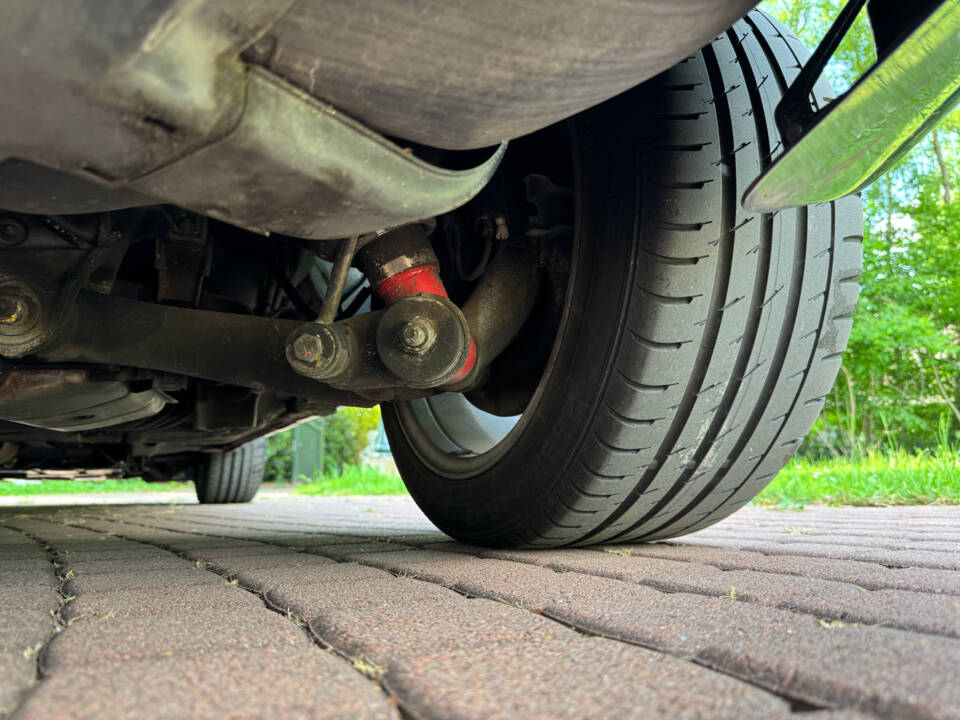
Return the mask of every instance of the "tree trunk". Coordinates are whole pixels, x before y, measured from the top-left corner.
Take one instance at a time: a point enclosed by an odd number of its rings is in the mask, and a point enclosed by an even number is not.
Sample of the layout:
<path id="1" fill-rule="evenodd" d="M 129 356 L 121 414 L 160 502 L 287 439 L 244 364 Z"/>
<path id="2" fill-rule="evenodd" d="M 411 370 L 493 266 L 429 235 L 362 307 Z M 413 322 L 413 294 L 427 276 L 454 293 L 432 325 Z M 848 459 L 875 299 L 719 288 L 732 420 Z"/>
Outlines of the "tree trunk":
<path id="1" fill-rule="evenodd" d="M 952 191 L 948 167 L 945 161 L 939 139 L 939 133 L 935 128 L 931 134 L 935 156 L 940 173 L 943 192 L 944 203 L 950 205 L 952 200 Z"/>

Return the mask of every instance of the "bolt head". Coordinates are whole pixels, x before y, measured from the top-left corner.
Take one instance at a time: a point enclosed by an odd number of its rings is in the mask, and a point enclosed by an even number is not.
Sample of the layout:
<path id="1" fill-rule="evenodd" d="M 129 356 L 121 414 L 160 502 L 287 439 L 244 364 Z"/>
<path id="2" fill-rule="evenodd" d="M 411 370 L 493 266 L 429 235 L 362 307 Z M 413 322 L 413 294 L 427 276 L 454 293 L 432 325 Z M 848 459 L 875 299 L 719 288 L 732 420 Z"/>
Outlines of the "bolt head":
<path id="1" fill-rule="evenodd" d="M 323 349 L 321 341 L 316 335 L 308 334 L 303 334 L 298 337 L 293 344 L 293 353 L 295 358 L 300 361 L 306 363 L 316 363 L 322 356 Z"/>
<path id="2" fill-rule="evenodd" d="M 285 351 L 288 362 L 296 372 L 318 380 L 331 378 L 345 371 L 350 363 L 349 343 L 344 329 L 333 324 L 322 324 L 314 323 L 300 327 L 288 340 Z"/>
<path id="3" fill-rule="evenodd" d="M 433 345 L 436 339 L 436 329 L 429 319 L 417 316 L 413 318 L 399 329 L 398 338 L 401 349 L 406 352 L 416 354 L 423 353 Z"/>

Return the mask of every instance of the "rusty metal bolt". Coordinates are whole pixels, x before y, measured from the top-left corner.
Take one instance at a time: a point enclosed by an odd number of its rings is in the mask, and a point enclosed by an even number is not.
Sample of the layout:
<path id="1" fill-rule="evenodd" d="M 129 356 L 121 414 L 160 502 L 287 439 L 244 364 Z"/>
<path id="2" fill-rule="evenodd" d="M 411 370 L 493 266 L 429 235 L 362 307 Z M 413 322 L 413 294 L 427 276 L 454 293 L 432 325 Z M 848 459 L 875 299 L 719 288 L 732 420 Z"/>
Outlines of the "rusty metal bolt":
<path id="1" fill-rule="evenodd" d="M 322 345 L 319 338 L 315 335 L 311 334 L 303 334 L 298 337 L 293 344 L 293 353 L 295 358 L 305 363 L 314 363 L 322 356 Z"/>
<path id="2" fill-rule="evenodd" d="M 347 339 L 344 329 L 335 325 L 313 323 L 301 327 L 288 339 L 286 351 L 288 361 L 295 372 L 317 379 L 328 379 L 341 374 L 348 369 L 350 358 Z"/>
<path id="3" fill-rule="evenodd" d="M 436 342 L 436 329 L 433 323 L 427 318 L 415 316 L 399 330 L 399 341 L 402 350 L 412 354 L 423 354 Z"/>

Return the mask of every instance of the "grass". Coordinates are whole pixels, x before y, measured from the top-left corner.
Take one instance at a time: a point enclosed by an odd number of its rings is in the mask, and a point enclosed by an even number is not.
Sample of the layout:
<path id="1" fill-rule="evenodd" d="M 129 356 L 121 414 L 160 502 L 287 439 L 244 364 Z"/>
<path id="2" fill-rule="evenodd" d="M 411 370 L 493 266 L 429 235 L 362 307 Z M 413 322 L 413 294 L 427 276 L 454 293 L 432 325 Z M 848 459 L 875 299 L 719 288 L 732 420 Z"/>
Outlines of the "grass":
<path id="1" fill-rule="evenodd" d="M 801 458 L 793 460 L 755 500 L 754 504 L 796 508 L 810 504 L 873 506 L 944 504 L 960 504 L 960 448 L 942 447 L 934 452 L 914 454 L 903 451 L 869 452 L 854 458 L 812 462 Z M 24 484 L 0 480 L 0 496 L 121 492 L 191 491 L 191 483 L 147 483 L 139 478 L 95 480 L 46 480 Z M 369 467 L 347 466 L 339 476 L 322 477 L 294 489 L 297 494 L 321 496 L 369 495 L 405 495 L 406 490 L 400 478 Z"/>
<path id="2" fill-rule="evenodd" d="M 941 447 L 938 451 L 927 453 L 909 453 L 905 451 L 869 452 L 855 458 L 845 458 L 814 462 L 795 458 L 755 500 L 754 504 L 796 508 L 809 504 L 876 506 L 943 504 L 960 504 L 960 448 Z M 310 495 L 401 495 L 407 491 L 398 477 L 384 474 L 372 468 L 347 467 L 341 476 L 321 478 L 297 488 L 294 492 Z"/>
<path id="3" fill-rule="evenodd" d="M 903 451 L 872 452 L 853 458 L 816 462 L 794 459 L 755 500 L 755 504 L 795 508 L 808 504 L 876 506 L 942 504 L 960 504 L 960 449 L 942 447 L 934 452 L 913 454 Z"/>
<path id="4" fill-rule="evenodd" d="M 346 466 L 341 475 L 318 478 L 309 483 L 297 487 L 295 491 L 297 494 L 326 496 L 349 495 L 401 495 L 406 494 L 407 490 L 398 476 L 385 474 L 373 468 L 368 467 Z"/>
<path id="5" fill-rule="evenodd" d="M 48 480 L 32 481 L 25 483 L 0 480 L 0 496 L 13 496 L 90 493 L 132 492 L 179 491 L 192 490 L 192 483 L 148 483 L 139 478 L 114 479 L 114 478 L 90 480 Z"/>

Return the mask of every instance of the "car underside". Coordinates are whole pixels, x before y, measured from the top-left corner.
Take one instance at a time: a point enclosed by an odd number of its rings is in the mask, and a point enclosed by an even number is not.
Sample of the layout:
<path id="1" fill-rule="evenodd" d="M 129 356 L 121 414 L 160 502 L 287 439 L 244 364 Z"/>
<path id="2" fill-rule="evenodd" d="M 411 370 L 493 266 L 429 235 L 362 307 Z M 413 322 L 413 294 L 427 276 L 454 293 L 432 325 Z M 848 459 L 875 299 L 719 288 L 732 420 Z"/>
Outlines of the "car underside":
<path id="1" fill-rule="evenodd" d="M 837 161 L 817 188 L 803 176 L 817 165 L 816 131 L 857 135 L 851 101 L 839 102 L 819 71 L 845 17 L 806 67 L 807 51 L 749 0 L 525 3 L 500 0 L 477 2 L 105 2 L 10 3 L 0 35 L 0 72 L 6 100 L 0 124 L 0 461 L 5 474 L 92 467 L 155 479 L 192 478 L 203 501 L 249 501 L 262 475 L 264 435 L 342 406 L 381 406 L 391 445 L 409 491 L 441 528 L 460 538 L 486 543 L 547 545 L 672 536 L 715 521 L 747 502 L 785 463 L 812 422 L 836 374 L 856 297 L 861 223 L 857 191 L 952 104 L 957 92 L 948 29 L 957 26 L 957 2 L 921 2 L 910 13 L 885 0 L 868 2 L 883 63 L 851 91 L 859 98 L 910 80 L 904 49 L 939 61 L 925 112 L 900 118 L 896 143 L 878 134 L 863 168 Z"/>

